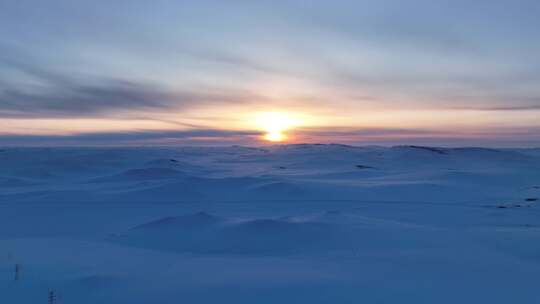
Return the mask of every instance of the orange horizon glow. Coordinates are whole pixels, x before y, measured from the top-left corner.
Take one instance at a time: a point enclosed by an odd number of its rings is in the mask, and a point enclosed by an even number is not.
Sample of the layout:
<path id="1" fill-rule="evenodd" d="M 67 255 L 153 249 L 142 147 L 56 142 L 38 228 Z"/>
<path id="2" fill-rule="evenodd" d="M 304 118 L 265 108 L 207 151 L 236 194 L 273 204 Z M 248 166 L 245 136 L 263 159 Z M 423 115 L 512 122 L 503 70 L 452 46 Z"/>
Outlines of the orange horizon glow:
<path id="1" fill-rule="evenodd" d="M 224 108 L 216 106 L 185 110 L 155 113 L 150 117 L 142 117 L 129 113 L 120 113 L 104 117 L 87 117 L 71 118 L 67 117 L 49 118 L 0 118 L 0 136 L 56 136 L 65 137 L 92 134 L 120 133 L 133 134 L 148 132 L 189 131 L 200 129 L 219 130 L 229 131 L 222 136 L 205 137 L 204 133 L 180 138 L 185 139 L 216 142 L 222 140 L 226 142 L 233 141 L 254 141 L 274 143 L 318 142 L 406 141 L 411 138 L 427 140 L 431 137 L 501 140 L 511 140 L 511 135 L 526 134 L 533 127 L 540 127 L 538 117 L 540 110 L 487 111 L 466 109 L 414 109 L 406 110 L 373 108 L 360 111 L 346 108 L 335 108 L 331 111 L 323 111 L 316 107 L 279 105 L 279 107 L 267 108 L 256 106 L 249 108 L 245 105 Z M 365 130 L 356 134 L 341 134 L 339 130 Z M 384 129 L 397 131 L 371 134 L 370 130 Z M 251 137 L 248 132 L 256 132 L 261 135 Z M 408 130 L 423 130 L 426 132 L 404 132 Z"/>

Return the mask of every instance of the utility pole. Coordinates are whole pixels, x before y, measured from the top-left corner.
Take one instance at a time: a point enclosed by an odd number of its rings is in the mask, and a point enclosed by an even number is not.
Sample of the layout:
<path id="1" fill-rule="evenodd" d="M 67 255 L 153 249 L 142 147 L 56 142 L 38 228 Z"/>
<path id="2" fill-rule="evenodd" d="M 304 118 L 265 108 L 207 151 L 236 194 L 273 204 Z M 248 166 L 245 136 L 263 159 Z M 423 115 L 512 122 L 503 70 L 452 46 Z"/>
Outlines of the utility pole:
<path id="1" fill-rule="evenodd" d="M 21 268 L 19 263 L 15 264 L 15 273 L 14 280 L 17 281 L 20 279 L 20 272 Z"/>
<path id="2" fill-rule="evenodd" d="M 55 304 L 56 302 L 56 295 L 54 291 L 55 290 L 49 290 L 48 295 L 48 304 Z"/>

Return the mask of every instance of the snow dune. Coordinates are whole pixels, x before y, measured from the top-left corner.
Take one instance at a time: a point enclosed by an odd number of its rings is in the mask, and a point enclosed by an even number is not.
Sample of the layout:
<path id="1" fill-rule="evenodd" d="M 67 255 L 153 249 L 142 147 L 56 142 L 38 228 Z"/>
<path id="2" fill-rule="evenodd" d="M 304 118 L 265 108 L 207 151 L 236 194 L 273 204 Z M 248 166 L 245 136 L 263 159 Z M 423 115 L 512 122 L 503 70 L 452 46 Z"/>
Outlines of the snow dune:
<path id="1" fill-rule="evenodd" d="M 540 275 L 540 149 L 441 148 L 412 146 L 384 147 L 357 147 L 342 145 L 285 145 L 260 148 L 239 147 L 125 148 L 3 148 L 0 154 L 0 292 L 9 303 L 46 303 L 49 290 L 54 290 L 60 303 L 214 303 L 219 301 L 247 303 L 539 303 L 536 280 Z M 15 264 L 20 272 L 15 281 Z"/>

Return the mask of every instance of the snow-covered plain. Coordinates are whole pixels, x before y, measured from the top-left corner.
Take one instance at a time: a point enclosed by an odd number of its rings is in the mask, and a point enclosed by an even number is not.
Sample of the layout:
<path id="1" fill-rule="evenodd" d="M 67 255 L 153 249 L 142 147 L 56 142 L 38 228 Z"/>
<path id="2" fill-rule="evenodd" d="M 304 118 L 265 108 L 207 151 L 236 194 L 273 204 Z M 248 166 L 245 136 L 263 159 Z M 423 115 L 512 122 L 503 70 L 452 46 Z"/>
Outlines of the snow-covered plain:
<path id="1" fill-rule="evenodd" d="M 233 147 L 223 148 L 0 148 L 0 303 L 47 303 L 48 291 L 53 290 L 58 303 L 332 303 L 540 303 L 540 149 L 427 148 L 410 146 L 392 147 L 354 147 L 339 145 L 286 145 L 264 148 Z"/>

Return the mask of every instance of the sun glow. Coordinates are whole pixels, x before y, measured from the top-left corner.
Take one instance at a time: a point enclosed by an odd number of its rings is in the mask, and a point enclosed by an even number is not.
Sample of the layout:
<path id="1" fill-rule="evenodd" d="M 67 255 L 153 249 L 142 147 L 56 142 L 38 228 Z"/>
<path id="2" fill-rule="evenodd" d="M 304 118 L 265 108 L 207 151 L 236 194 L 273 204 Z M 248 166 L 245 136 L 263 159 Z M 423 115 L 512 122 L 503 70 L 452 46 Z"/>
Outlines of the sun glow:
<path id="1" fill-rule="evenodd" d="M 286 138 L 286 137 L 283 133 L 279 132 L 269 132 L 264 135 L 264 139 L 268 141 L 275 142 L 280 142 L 285 140 Z"/>
<path id="2" fill-rule="evenodd" d="M 256 125 L 266 133 L 263 137 L 263 139 L 273 142 L 281 142 L 287 140 L 287 137 L 284 132 L 292 128 L 300 125 L 300 120 L 292 115 L 280 112 L 263 112 L 256 115 Z"/>

